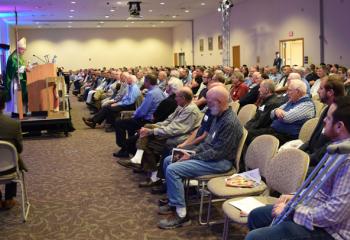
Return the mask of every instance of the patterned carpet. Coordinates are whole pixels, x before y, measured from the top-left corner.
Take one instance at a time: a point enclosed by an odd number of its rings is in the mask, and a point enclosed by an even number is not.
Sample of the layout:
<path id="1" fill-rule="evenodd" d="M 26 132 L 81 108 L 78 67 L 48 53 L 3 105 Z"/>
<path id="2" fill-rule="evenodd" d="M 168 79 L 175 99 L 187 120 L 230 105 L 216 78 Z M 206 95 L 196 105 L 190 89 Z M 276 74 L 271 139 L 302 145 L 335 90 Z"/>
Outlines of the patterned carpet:
<path id="1" fill-rule="evenodd" d="M 145 177 L 135 173 L 118 165 L 112 153 L 117 150 L 114 133 L 106 133 L 101 129 L 89 129 L 81 122 L 81 117 L 88 114 L 85 104 L 78 102 L 74 96 L 71 100 L 72 106 L 72 118 L 76 130 L 68 138 L 62 135 L 38 137 L 24 140 L 24 151 L 22 155 L 30 170 L 26 175 L 26 179 L 29 191 L 29 198 L 32 205 L 27 224 L 22 224 L 21 219 L 21 213 L 19 205 L 9 211 L 0 211 L 0 239 L 27 240 L 52 239 L 56 240 L 101 239 L 105 240 L 114 239 L 166 240 L 197 239 L 221 239 L 223 224 L 219 224 L 211 227 L 199 226 L 197 222 L 197 206 L 191 207 L 189 213 L 192 220 L 192 225 L 187 227 L 173 230 L 160 230 L 157 226 L 159 218 L 157 214 L 157 204 L 158 196 L 150 194 L 148 189 L 139 189 L 136 184 Z M 246 232 L 245 228 L 238 225 L 232 225 L 230 232 L 230 239 L 243 239 Z"/>

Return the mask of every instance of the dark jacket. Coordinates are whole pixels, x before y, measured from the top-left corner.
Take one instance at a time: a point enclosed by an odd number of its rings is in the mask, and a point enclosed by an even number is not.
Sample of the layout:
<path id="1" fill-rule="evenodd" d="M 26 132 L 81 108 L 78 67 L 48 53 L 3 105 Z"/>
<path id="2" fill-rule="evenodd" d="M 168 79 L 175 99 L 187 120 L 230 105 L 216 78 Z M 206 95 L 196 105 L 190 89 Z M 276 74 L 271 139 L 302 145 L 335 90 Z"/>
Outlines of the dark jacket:
<path id="1" fill-rule="evenodd" d="M 252 129 L 265 128 L 269 127 L 271 125 L 272 121 L 270 114 L 272 110 L 280 106 L 281 102 L 278 98 L 276 94 L 273 94 L 265 99 L 262 103 L 257 109 L 256 114 L 251 120 L 246 123 L 245 127 L 248 131 Z"/>
<path id="2" fill-rule="evenodd" d="M 16 147 L 18 154 L 22 152 L 23 148 L 23 144 L 22 143 L 23 139 L 22 134 L 20 122 L 17 121 L 1 113 L 0 114 L 0 140 L 7 141 L 11 143 Z M 19 155 L 19 165 L 20 169 L 22 169 L 26 170 L 26 169 Z"/>

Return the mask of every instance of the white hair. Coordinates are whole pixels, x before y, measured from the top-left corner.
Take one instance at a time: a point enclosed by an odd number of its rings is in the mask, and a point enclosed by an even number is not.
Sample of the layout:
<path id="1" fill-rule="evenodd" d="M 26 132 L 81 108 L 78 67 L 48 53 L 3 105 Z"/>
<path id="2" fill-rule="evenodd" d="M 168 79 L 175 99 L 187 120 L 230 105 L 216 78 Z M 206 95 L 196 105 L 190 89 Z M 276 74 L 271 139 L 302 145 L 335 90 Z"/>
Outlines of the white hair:
<path id="1" fill-rule="evenodd" d="M 183 87 L 183 83 L 180 79 L 175 77 L 171 77 L 168 82 L 168 86 L 171 92 L 174 93 L 179 90 L 179 89 Z"/>
<path id="2" fill-rule="evenodd" d="M 297 79 L 295 79 L 290 82 L 290 87 L 295 88 L 293 89 L 297 89 L 305 95 L 307 91 L 307 87 L 305 83 L 306 82 L 302 82 L 304 81 Z"/>
<path id="3" fill-rule="evenodd" d="M 179 78 L 180 76 L 180 74 L 178 70 L 171 70 L 170 74 L 170 78 L 171 77 Z"/>

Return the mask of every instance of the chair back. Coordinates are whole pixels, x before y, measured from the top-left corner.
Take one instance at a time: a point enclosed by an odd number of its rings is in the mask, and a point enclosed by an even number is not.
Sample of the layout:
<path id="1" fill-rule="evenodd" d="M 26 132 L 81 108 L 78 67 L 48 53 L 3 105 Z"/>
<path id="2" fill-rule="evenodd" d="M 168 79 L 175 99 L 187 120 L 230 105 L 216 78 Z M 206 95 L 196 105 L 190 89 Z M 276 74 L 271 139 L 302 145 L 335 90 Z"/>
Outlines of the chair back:
<path id="1" fill-rule="evenodd" d="M 18 170 L 18 156 L 17 151 L 14 145 L 6 141 L 4 141 L 0 140 L 0 173 L 8 171 L 12 169 L 16 169 L 17 172 Z"/>
<path id="2" fill-rule="evenodd" d="M 243 126 L 243 133 L 238 146 L 237 148 L 235 160 L 236 162 L 236 166 L 235 166 L 238 173 L 240 169 L 240 162 L 243 148 L 248 134 L 248 132 Z"/>
<path id="3" fill-rule="evenodd" d="M 250 120 L 255 116 L 257 107 L 253 104 L 247 104 L 240 109 L 238 113 L 238 119 L 242 125 L 243 126 Z"/>
<path id="4" fill-rule="evenodd" d="M 269 163 L 266 167 L 266 182 L 270 190 L 274 190 L 282 194 L 288 194 L 297 191 L 305 179 L 309 164 L 309 156 L 304 152 L 298 149 L 286 149 L 279 152 Z"/>
<path id="5" fill-rule="evenodd" d="M 298 138 L 304 142 L 304 143 L 308 141 L 309 141 L 310 138 L 315 128 L 316 127 L 319 120 L 319 118 L 317 117 L 315 118 L 310 119 L 304 123 L 299 133 L 299 137 Z"/>
<path id="6" fill-rule="evenodd" d="M 318 100 L 313 99 L 313 101 L 315 105 L 315 109 L 316 113 L 315 117 L 319 117 L 320 116 L 322 111 L 325 107 L 325 104 L 324 104 Z"/>
<path id="7" fill-rule="evenodd" d="M 232 106 L 232 111 L 236 113 L 237 115 L 238 110 L 240 106 L 240 105 L 239 101 L 232 101 L 230 104 L 231 108 Z"/>
<path id="8" fill-rule="evenodd" d="M 261 176 L 266 177 L 266 166 L 269 161 L 275 156 L 278 150 L 279 142 L 279 140 L 275 137 L 271 135 L 260 135 L 254 139 L 248 147 L 247 150 L 245 157 L 245 162 L 246 170 L 249 170 L 258 168 L 260 172 Z"/>
<path id="9" fill-rule="evenodd" d="M 144 98 L 142 94 L 141 94 L 136 98 L 135 105 L 135 109 L 136 109 L 140 106 L 141 106 L 143 99 Z"/>

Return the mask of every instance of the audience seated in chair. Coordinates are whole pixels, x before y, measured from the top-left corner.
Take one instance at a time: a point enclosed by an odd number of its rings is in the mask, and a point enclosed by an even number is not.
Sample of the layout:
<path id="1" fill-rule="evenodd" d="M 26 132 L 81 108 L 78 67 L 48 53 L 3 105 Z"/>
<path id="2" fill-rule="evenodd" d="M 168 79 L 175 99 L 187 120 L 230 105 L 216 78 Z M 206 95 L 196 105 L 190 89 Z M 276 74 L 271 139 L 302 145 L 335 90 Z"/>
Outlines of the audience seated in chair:
<path id="1" fill-rule="evenodd" d="M 153 115 L 161 101 L 163 101 L 166 97 L 165 93 L 158 87 L 157 82 L 157 77 L 153 74 L 147 74 L 144 79 L 144 87 L 148 90 L 146 95 L 140 107 L 137 108 L 133 115 L 133 118 L 129 119 L 117 119 L 114 124 L 114 128 L 116 132 L 116 141 L 117 145 L 121 148 L 119 152 L 112 154 L 116 157 L 128 157 L 130 153 L 134 154 L 135 153 L 134 149 L 130 149 L 133 147 L 135 148 L 132 143 L 128 143 L 126 139 L 126 131 L 130 140 L 135 135 L 136 131 L 148 123 L 152 123 L 154 120 Z"/>
<path id="2" fill-rule="evenodd" d="M 300 203 L 298 205 L 288 218 L 276 225 L 271 226 L 272 219 L 281 214 L 287 204 L 294 195 L 282 195 L 275 205 L 270 205 L 253 210 L 248 217 L 248 226 L 251 231 L 246 237 L 245 240 L 266 239 L 272 240 L 283 239 L 350 239 L 350 233 L 349 229 L 350 223 L 350 195 L 349 191 L 350 177 L 350 159 L 348 154 L 347 159 L 336 171 L 334 175 L 328 178 L 325 183 L 316 193 L 311 199 L 307 205 Z M 340 142 L 349 141 L 350 135 L 350 97 L 338 97 L 329 108 L 325 119 L 324 134 L 334 142 Z"/>
<path id="3" fill-rule="evenodd" d="M 119 117 L 121 111 L 126 110 L 135 110 L 135 104 L 136 100 L 141 94 L 140 90 L 136 84 L 136 76 L 130 75 L 127 80 L 127 89 L 126 93 L 120 101 L 113 100 L 115 101 L 109 105 L 103 106 L 99 112 L 95 114 L 92 118 L 83 118 L 84 123 L 91 128 L 95 128 L 96 124 L 101 124 L 105 119 L 108 124 L 113 124 L 115 119 Z"/>
<path id="4" fill-rule="evenodd" d="M 236 150 L 242 135 L 243 130 L 235 114 L 229 106 L 229 93 L 225 87 L 217 86 L 208 91 L 207 96 L 208 106 L 214 118 L 207 137 L 197 145 L 191 145 L 184 148 L 192 150 L 196 152 L 193 156 L 186 155 L 175 163 L 170 163 L 171 156 L 167 157 L 164 162 L 164 170 L 166 178 L 167 189 L 167 193 L 169 200 L 169 204 L 160 207 L 159 212 L 161 214 L 176 213 L 172 218 L 160 220 L 158 227 L 168 229 L 188 225 L 190 221 L 187 214 L 184 192 L 184 185 L 182 181 L 184 178 L 200 176 L 210 174 L 221 173 L 229 171 L 233 166 Z"/>
<path id="5" fill-rule="evenodd" d="M 136 154 L 132 161 L 130 160 L 120 160 L 117 162 L 124 166 L 135 166 L 132 162 L 140 162 L 143 170 L 149 173 L 149 177 L 146 182 L 140 183 L 140 187 L 150 187 L 159 182 L 156 177 L 157 171 L 157 164 L 160 160 L 160 156 L 166 148 L 172 148 L 183 142 L 193 130 L 199 126 L 201 118 L 201 114 L 197 106 L 191 102 L 193 97 L 191 89 L 184 87 L 176 92 L 176 101 L 178 105 L 177 109 L 164 121 L 153 124 L 147 124 L 140 130 L 140 134 L 138 142 L 138 152 L 142 152 L 142 154 Z M 136 160 L 135 158 L 141 158 L 141 162 L 140 159 Z"/>
<path id="6" fill-rule="evenodd" d="M 5 107 L 5 96 L 3 91 L 0 91 L 0 140 L 9 142 L 13 144 L 16 148 L 18 153 L 22 152 L 23 148 L 22 139 L 23 141 L 20 122 L 17 121 L 3 114 L 3 111 Z M 9 209 L 13 207 L 16 203 L 13 197 L 16 197 L 17 189 L 17 184 L 12 182 L 5 185 L 5 197 L 3 202 L 2 198 L 2 194 L 0 190 L 0 209 Z M 20 170 L 27 170 L 22 160 L 19 155 L 19 164 Z M 16 169 L 10 169 L 7 171 L 1 174 L 9 174 L 16 171 Z M 0 159 L 1 162 L 1 156 Z"/>
<path id="7" fill-rule="evenodd" d="M 281 145 L 288 141 L 292 140 L 297 139 L 300 129 L 304 122 L 311 118 L 315 117 L 315 107 L 311 99 L 306 93 L 306 87 L 305 83 L 300 80 L 292 80 L 288 87 L 288 95 L 289 101 L 278 108 L 274 109 L 271 113 L 270 116 L 273 121 L 270 127 L 266 128 L 255 129 L 251 129 L 248 135 L 247 142 L 248 144 L 257 136 L 264 134 L 269 134 L 273 135 L 279 139 Z"/>
<path id="8" fill-rule="evenodd" d="M 329 106 L 334 102 L 337 97 L 344 96 L 344 87 L 341 80 L 339 76 L 333 75 L 325 79 L 323 79 L 318 90 L 319 97 L 321 102 L 327 105 L 327 106 L 323 111 L 319 118 L 318 122 L 315 129 L 312 134 L 309 141 L 305 143 L 299 148 L 309 154 L 310 158 L 310 165 L 309 169 L 311 170 L 317 165 L 319 161 L 326 151 L 326 148 L 330 142 L 330 139 L 325 135 L 322 132 L 325 118 L 329 109 Z"/>

